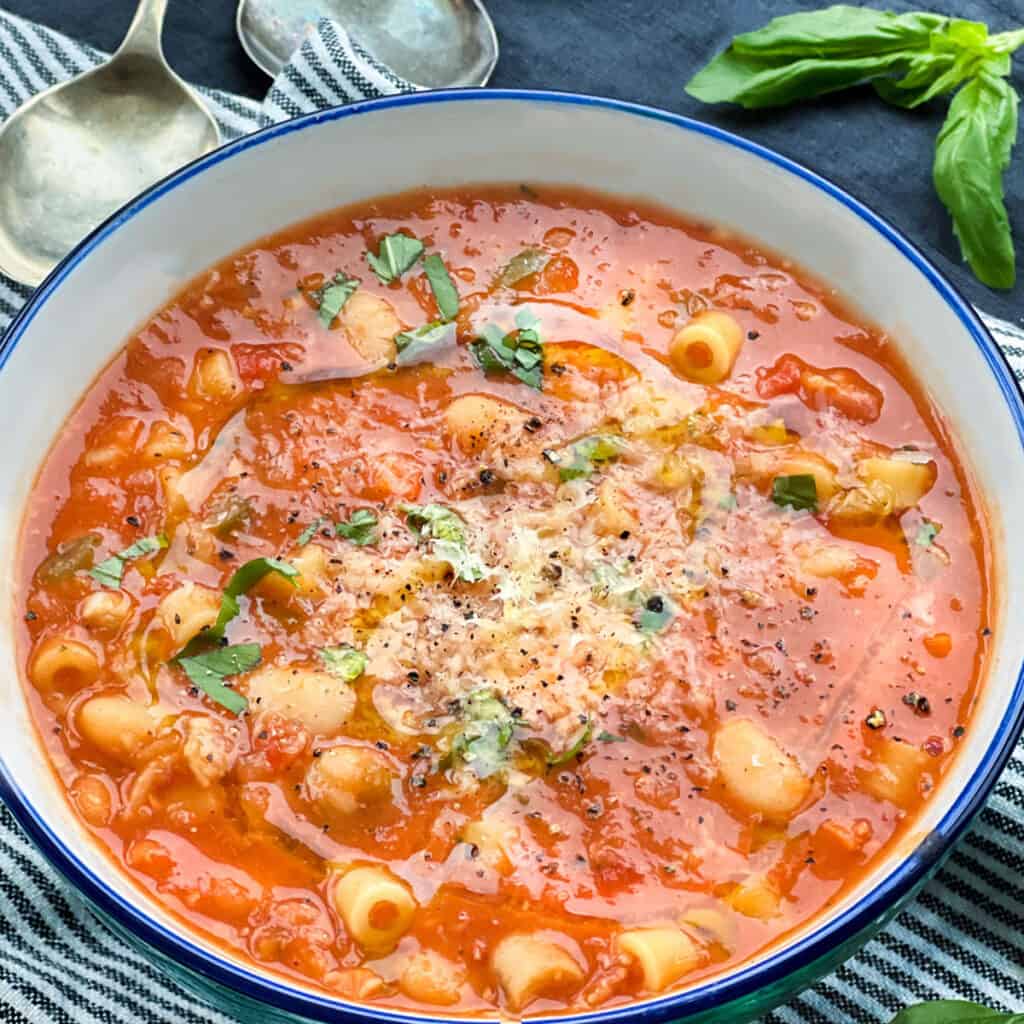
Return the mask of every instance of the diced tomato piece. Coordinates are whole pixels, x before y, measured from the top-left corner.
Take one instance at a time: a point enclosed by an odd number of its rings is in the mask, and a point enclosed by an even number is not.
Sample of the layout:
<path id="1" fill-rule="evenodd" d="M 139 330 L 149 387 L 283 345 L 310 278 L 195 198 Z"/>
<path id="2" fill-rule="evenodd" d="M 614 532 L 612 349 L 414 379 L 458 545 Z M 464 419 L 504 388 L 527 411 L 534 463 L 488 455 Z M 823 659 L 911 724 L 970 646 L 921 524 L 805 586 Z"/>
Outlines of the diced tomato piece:
<path id="1" fill-rule="evenodd" d="M 834 408 L 850 419 L 863 424 L 874 422 L 880 416 L 884 400 L 882 392 L 851 368 L 837 367 L 822 369 L 811 366 L 794 354 L 785 354 L 771 367 L 757 370 L 757 391 L 762 398 L 769 398 L 784 394 L 794 394 L 809 408 L 817 410 Z"/>

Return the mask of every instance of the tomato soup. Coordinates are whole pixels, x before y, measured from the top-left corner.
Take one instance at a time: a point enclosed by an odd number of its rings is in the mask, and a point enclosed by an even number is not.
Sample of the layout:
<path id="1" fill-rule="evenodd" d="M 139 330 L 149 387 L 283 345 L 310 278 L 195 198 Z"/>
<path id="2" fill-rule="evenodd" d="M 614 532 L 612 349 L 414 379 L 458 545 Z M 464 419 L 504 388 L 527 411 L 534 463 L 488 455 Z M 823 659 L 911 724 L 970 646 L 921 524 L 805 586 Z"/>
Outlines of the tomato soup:
<path id="1" fill-rule="evenodd" d="M 446 1013 L 537 1013 L 610 1007 L 704 980 L 740 965 L 833 906 L 902 840 L 941 782 L 969 722 L 989 650 L 990 578 L 984 511 L 941 417 L 887 338 L 806 272 L 732 234 L 649 205 L 565 188 L 499 186 L 405 194 L 338 210 L 265 239 L 200 275 L 140 329 L 84 395 L 43 464 L 26 517 L 18 578 L 23 662 L 32 712 L 74 812 L 132 880 L 194 929 L 240 958 L 351 1000 Z"/>

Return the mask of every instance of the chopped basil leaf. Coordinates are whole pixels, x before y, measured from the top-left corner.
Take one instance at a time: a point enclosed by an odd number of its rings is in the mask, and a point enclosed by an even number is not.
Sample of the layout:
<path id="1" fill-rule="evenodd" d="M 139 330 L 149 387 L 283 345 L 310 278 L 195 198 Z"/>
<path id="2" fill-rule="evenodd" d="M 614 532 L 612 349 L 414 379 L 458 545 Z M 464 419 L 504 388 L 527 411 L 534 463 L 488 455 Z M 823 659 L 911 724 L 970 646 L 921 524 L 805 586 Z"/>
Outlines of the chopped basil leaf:
<path id="1" fill-rule="evenodd" d="M 463 727 L 452 743 L 452 753 L 461 759 L 480 778 L 486 778 L 502 770 L 508 762 L 508 748 L 513 737 L 515 718 L 501 698 L 489 690 L 478 690 L 470 694 L 464 701 L 462 707 Z"/>
<path id="2" fill-rule="evenodd" d="M 249 671 L 259 664 L 261 656 L 260 646 L 254 642 L 218 648 L 204 653 L 186 657 L 179 656 L 177 660 L 192 683 L 214 700 L 236 715 L 240 714 L 248 708 L 247 698 L 223 684 L 226 677 Z"/>
<path id="3" fill-rule="evenodd" d="M 919 546 L 926 548 L 931 546 L 940 531 L 940 526 L 926 519 L 922 519 L 915 537 L 915 543 Z"/>
<path id="4" fill-rule="evenodd" d="M 226 627 L 240 612 L 239 597 L 253 587 L 270 572 L 276 572 L 294 584 L 293 579 L 300 571 L 290 564 L 276 559 L 261 557 L 246 562 L 231 577 L 222 595 L 219 613 L 216 622 L 208 629 L 204 630 L 192 638 L 176 659 L 190 658 L 205 647 L 209 641 L 218 641 L 223 638 Z"/>
<path id="5" fill-rule="evenodd" d="M 89 574 L 103 586 L 113 589 L 119 589 L 121 583 L 126 562 L 168 547 L 168 539 L 162 534 L 141 539 L 116 554 L 108 558 L 89 570 Z"/>
<path id="6" fill-rule="evenodd" d="M 612 733 L 606 730 L 602 730 L 596 737 L 598 741 L 605 742 L 626 742 L 626 738 L 622 736 Z"/>
<path id="7" fill-rule="evenodd" d="M 466 541 L 463 521 L 453 510 L 438 504 L 430 504 L 422 506 L 403 504 L 398 507 L 407 516 L 407 524 L 419 540 L 437 538 L 463 545 Z"/>
<path id="8" fill-rule="evenodd" d="M 547 758 L 547 762 L 548 766 L 556 766 L 567 762 L 578 756 L 591 737 L 592 729 L 592 722 L 588 721 L 568 749 L 557 755 L 549 754 Z"/>
<path id="9" fill-rule="evenodd" d="M 306 527 L 297 539 L 297 545 L 301 547 L 309 543 L 321 528 L 327 524 L 328 520 L 324 517 L 319 517 L 313 523 Z"/>
<path id="10" fill-rule="evenodd" d="M 526 248 L 516 255 L 506 264 L 499 277 L 500 284 L 509 287 L 542 270 L 549 260 L 547 254 L 537 248 Z"/>
<path id="11" fill-rule="evenodd" d="M 318 291 L 319 306 L 318 313 L 320 321 L 324 327 L 329 328 L 348 300 L 359 286 L 359 280 L 347 276 L 344 272 L 340 271 Z"/>
<path id="12" fill-rule="evenodd" d="M 440 255 L 433 253 L 426 257 L 423 262 L 424 271 L 433 291 L 442 318 L 447 321 L 453 320 L 459 312 L 459 295 L 454 283 Z"/>
<path id="13" fill-rule="evenodd" d="M 470 583 L 479 582 L 488 575 L 487 567 L 480 557 L 463 546 L 444 540 L 435 540 L 432 545 L 432 554 L 437 558 L 448 563 L 451 567 L 456 578 Z"/>
<path id="14" fill-rule="evenodd" d="M 123 559 L 115 555 L 104 560 L 89 570 L 89 575 L 103 586 L 113 589 L 119 589 L 123 575 L 124 563 Z"/>
<path id="15" fill-rule="evenodd" d="M 400 278 L 402 274 L 413 266 L 423 253 L 423 243 L 417 239 L 401 233 L 386 236 L 380 241 L 378 255 L 367 251 L 366 258 L 371 268 L 382 283 L 387 284 Z"/>
<path id="16" fill-rule="evenodd" d="M 613 460 L 624 451 L 625 444 L 621 438 L 613 435 L 596 435 L 579 441 L 572 445 L 566 453 L 558 454 L 557 463 L 561 482 L 591 477 L 596 464 Z"/>
<path id="17" fill-rule="evenodd" d="M 359 678 L 365 670 L 368 662 L 367 654 L 348 645 L 340 645 L 321 649 L 317 652 L 327 670 L 331 675 L 350 683 Z"/>
<path id="18" fill-rule="evenodd" d="M 378 539 L 377 529 L 378 521 L 377 517 L 370 509 L 357 509 L 345 523 L 338 523 L 335 528 L 337 535 L 343 537 L 358 546 L 365 546 L 375 544 Z"/>
<path id="19" fill-rule="evenodd" d="M 647 634 L 653 634 L 662 632 L 669 626 L 675 617 L 675 607 L 668 599 L 660 595 L 655 594 L 642 599 L 642 606 L 636 615 L 634 620 L 638 629 Z"/>
<path id="20" fill-rule="evenodd" d="M 516 329 L 505 334 L 495 324 L 488 324 L 484 328 L 479 339 L 471 344 L 471 350 L 480 368 L 486 373 L 508 372 L 524 383 L 537 390 L 542 390 L 543 362 L 543 347 L 538 330 L 539 319 L 525 306 L 516 315 Z"/>
<path id="21" fill-rule="evenodd" d="M 454 323 L 437 321 L 408 332 L 401 332 L 394 337 L 398 353 L 396 359 L 397 364 L 403 366 L 432 360 L 439 352 L 455 345 L 456 339 L 456 327 Z"/>
<path id="22" fill-rule="evenodd" d="M 432 555 L 449 563 L 456 578 L 468 582 L 478 582 L 488 575 L 488 568 L 479 557 L 468 549 L 463 520 L 454 512 L 442 505 L 432 504 L 421 506 L 403 504 L 398 507 L 407 516 L 407 524 L 420 542 L 430 542 Z"/>
<path id="23" fill-rule="evenodd" d="M 777 506 L 784 507 L 788 506 L 794 509 L 816 511 L 818 502 L 815 478 L 810 474 L 799 474 L 795 475 L 776 477 L 773 482 L 772 499 Z"/>

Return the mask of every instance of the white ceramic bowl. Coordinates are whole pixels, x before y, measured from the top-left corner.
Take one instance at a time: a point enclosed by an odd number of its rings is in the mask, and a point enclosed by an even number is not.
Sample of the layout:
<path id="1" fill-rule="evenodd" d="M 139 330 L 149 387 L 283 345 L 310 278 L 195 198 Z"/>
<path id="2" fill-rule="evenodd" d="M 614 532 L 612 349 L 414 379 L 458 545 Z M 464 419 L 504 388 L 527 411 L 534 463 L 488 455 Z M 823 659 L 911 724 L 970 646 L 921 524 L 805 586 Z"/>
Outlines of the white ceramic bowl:
<path id="1" fill-rule="evenodd" d="M 138 325 L 197 272 L 261 236 L 326 209 L 415 186 L 518 181 L 571 184 L 651 198 L 691 215 L 734 228 L 812 270 L 893 335 L 950 423 L 987 504 L 996 565 L 1024 565 L 1024 531 L 1008 529 L 1001 513 L 1024 505 L 1024 416 L 1009 368 L 972 309 L 913 246 L 889 225 L 837 187 L 770 151 L 702 124 L 652 109 L 573 95 L 480 90 L 416 95 L 352 105 L 272 127 L 208 155 L 145 193 L 85 240 L 39 289 L 7 333 L 0 359 L 0 435 L 8 439 L 0 456 L 0 564 L 12 566 L 25 503 L 42 457 L 82 392 Z M 1024 591 L 1000 585 L 991 672 L 955 766 L 929 803 L 911 839 L 895 850 L 838 905 L 759 959 L 717 980 L 629 1007 L 581 1016 L 594 1021 L 742 1020 L 763 1011 L 848 957 L 923 882 L 978 810 L 1013 748 L 1024 721 Z M 9 587 L 0 600 L 0 682 L 5 713 L 0 724 L 0 795 L 53 864 L 124 934 L 194 989 L 248 1021 L 407 1021 L 438 1017 L 347 1005 L 234 960 L 191 933 L 120 875 L 74 819 L 45 761 L 24 703 L 11 638 L 18 612 Z"/>

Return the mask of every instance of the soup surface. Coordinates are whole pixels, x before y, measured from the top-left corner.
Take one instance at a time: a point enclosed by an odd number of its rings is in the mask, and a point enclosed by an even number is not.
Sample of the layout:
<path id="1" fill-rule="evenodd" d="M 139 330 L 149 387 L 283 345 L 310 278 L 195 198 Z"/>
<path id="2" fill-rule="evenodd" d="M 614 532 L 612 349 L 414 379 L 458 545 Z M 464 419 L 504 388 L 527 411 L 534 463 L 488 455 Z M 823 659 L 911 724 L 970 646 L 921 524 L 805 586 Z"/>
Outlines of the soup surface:
<path id="1" fill-rule="evenodd" d="M 742 963 L 834 904 L 909 828 L 956 753 L 986 661 L 989 602 L 982 510 L 938 416 L 883 334 L 853 317 L 827 288 L 741 239 L 650 206 L 572 190 L 506 186 L 408 194 L 337 211 L 258 243 L 197 278 L 138 332 L 92 386 L 47 457 L 26 516 L 20 577 L 23 655 L 32 710 L 74 809 L 127 873 L 164 905 L 235 953 L 348 998 L 392 1006 L 520 1013 L 607 1007 L 690 983 Z"/>

